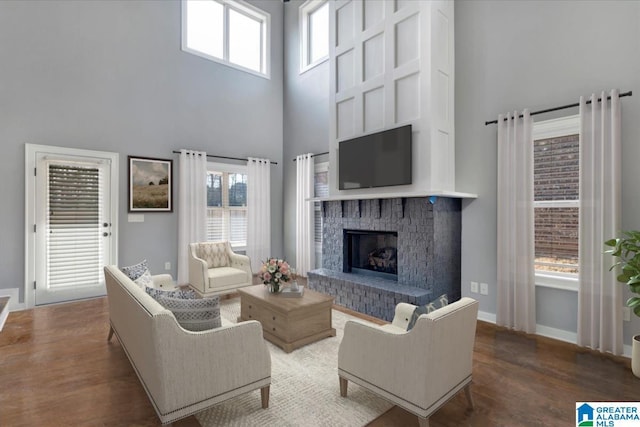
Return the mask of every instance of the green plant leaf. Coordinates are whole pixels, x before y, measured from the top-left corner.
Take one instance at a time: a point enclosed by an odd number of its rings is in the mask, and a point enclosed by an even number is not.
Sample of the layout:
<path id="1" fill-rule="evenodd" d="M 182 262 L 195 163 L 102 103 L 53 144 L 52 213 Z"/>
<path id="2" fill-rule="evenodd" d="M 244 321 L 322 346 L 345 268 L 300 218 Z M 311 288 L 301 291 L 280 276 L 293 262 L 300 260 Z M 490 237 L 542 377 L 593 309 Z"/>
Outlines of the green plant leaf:
<path id="1" fill-rule="evenodd" d="M 624 273 L 617 276 L 617 280 L 622 283 L 626 283 L 625 284 L 629 281 L 631 276 L 629 276 L 629 275 Z"/>
<path id="2" fill-rule="evenodd" d="M 615 239 L 611 239 L 604 242 L 604 245 L 608 246 L 613 247 L 617 246 L 617 239 L 613 238 Z"/>
<path id="3" fill-rule="evenodd" d="M 604 242 L 604 245 L 610 248 L 604 252 L 616 258 L 616 262 L 612 265 L 609 271 L 620 268 L 620 273 L 617 277 L 618 281 L 629 285 L 632 292 L 640 294 L 640 230 L 626 230 L 620 232 L 619 237 L 609 239 Z"/>
<path id="4" fill-rule="evenodd" d="M 630 286 L 632 286 L 640 283 L 640 276 L 636 275 L 634 276 L 632 276 L 628 279 L 627 284 Z"/>

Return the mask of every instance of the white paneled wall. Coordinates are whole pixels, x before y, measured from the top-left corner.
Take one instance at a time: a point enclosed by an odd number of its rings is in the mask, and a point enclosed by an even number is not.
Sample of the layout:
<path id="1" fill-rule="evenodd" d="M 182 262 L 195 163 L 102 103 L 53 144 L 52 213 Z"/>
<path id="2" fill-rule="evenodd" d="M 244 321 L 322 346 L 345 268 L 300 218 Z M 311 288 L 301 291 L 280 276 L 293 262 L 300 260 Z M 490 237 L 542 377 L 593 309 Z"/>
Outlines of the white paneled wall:
<path id="1" fill-rule="evenodd" d="M 404 192 L 455 191 L 454 98 L 454 52 L 453 1 L 387 0 L 338 0 L 330 2 L 331 120 L 330 143 L 330 162 L 333 166 L 330 175 L 330 191 L 332 196 L 358 192 L 362 194 Z M 407 186 L 351 190 L 347 192 L 337 190 L 338 141 L 386 129 L 397 127 L 406 124 L 413 124 L 413 183 Z"/>

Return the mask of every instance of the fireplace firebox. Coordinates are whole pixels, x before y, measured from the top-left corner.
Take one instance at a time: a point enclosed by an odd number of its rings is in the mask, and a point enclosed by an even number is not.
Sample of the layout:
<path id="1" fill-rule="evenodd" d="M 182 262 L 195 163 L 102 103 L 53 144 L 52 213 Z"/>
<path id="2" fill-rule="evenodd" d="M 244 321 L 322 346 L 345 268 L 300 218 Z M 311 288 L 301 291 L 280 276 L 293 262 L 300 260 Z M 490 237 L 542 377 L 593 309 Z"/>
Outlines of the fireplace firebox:
<path id="1" fill-rule="evenodd" d="M 389 280 L 397 281 L 398 273 L 397 250 L 397 232 L 388 231 L 358 230 L 350 230 L 344 229 L 343 234 L 344 242 L 343 247 L 344 253 L 343 260 L 344 264 L 342 272 L 380 277 Z"/>

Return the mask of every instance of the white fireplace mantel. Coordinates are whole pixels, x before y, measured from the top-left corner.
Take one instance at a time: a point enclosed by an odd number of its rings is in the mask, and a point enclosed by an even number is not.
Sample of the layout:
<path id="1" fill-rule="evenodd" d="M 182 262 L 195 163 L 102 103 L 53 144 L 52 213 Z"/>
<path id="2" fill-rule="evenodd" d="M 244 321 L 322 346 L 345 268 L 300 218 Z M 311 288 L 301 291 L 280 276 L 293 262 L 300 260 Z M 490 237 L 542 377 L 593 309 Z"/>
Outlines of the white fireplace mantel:
<path id="1" fill-rule="evenodd" d="M 473 199 L 477 198 L 477 194 L 448 191 L 435 190 L 434 191 L 424 192 L 377 193 L 359 194 L 344 194 L 322 197 L 307 198 L 308 201 L 329 201 L 352 200 L 380 199 L 401 198 L 412 198 L 431 197 L 431 196 L 452 198 L 469 199 Z"/>

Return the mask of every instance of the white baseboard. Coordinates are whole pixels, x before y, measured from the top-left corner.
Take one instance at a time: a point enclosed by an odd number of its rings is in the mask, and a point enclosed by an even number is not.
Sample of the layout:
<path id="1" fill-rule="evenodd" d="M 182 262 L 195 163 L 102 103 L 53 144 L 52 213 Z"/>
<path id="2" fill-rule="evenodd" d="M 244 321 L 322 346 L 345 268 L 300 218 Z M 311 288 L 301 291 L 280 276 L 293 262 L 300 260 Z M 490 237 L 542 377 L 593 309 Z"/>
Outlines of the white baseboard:
<path id="1" fill-rule="evenodd" d="M 478 320 L 479 320 L 494 324 L 496 323 L 496 314 L 488 312 L 479 311 L 478 314 Z"/>
<path id="2" fill-rule="evenodd" d="M 13 311 L 17 311 L 24 310 L 27 306 L 23 303 L 19 303 L 19 288 L 7 288 L 5 289 L 0 289 L 0 297 L 4 297 L 6 296 L 10 297 L 9 306 L 9 312 Z"/>
<path id="3" fill-rule="evenodd" d="M 541 325 L 536 325 L 536 335 L 542 336 L 573 344 L 577 344 L 577 333 Z M 478 320 L 484 321 L 489 323 L 496 324 L 496 314 L 488 312 L 478 311 Z M 631 356 L 631 345 L 623 345 L 623 356 L 630 358 Z"/>
<path id="4" fill-rule="evenodd" d="M 563 330 L 542 325 L 536 325 L 536 334 L 542 336 L 573 344 L 577 344 L 577 333 Z"/>

